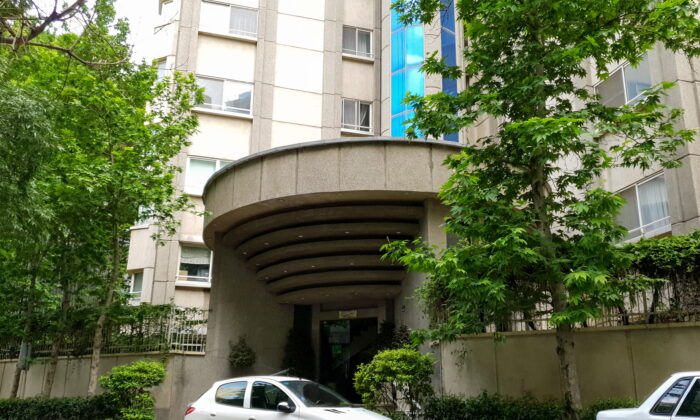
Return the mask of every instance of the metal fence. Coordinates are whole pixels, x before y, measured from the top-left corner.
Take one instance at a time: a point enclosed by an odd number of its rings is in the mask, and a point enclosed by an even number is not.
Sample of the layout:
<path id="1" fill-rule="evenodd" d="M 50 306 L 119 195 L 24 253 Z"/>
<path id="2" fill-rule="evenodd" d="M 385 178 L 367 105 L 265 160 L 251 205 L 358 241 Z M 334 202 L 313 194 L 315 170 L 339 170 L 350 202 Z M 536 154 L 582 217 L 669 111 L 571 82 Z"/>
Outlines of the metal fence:
<path id="1" fill-rule="evenodd" d="M 186 352 L 202 354 L 206 351 L 208 311 L 195 308 L 184 308 L 174 307 L 168 312 L 125 323 L 114 322 L 105 326 L 102 354 L 157 352 Z M 94 330 L 89 327 L 84 330 L 63 336 L 60 343 L 53 342 L 53 337 L 47 335 L 32 338 L 31 346 L 31 358 L 50 357 L 56 345 L 60 356 L 76 357 L 91 354 Z M 21 339 L 17 337 L 0 339 L 0 359 L 13 359 L 19 356 Z"/>
<path id="2" fill-rule="evenodd" d="M 602 313 L 599 317 L 589 319 L 577 325 L 578 328 L 590 328 L 613 327 L 646 324 L 678 323 L 685 322 L 700 322 L 700 282 L 694 278 L 684 278 L 671 281 L 653 289 L 629 294 L 624 296 L 622 304 L 617 307 L 603 308 Z M 514 312 L 510 321 L 499 324 L 492 324 L 487 327 L 485 332 L 508 332 L 550 330 L 556 328 L 550 323 L 551 313 L 551 306 L 544 304 L 537 304 L 530 313 Z"/>

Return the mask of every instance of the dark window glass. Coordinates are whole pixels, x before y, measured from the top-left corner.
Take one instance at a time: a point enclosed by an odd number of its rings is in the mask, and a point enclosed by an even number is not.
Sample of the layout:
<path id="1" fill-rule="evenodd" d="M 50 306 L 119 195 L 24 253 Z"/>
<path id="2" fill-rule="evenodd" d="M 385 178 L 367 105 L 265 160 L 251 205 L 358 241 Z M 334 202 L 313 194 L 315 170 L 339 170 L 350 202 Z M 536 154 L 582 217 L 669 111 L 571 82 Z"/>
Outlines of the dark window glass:
<path id="1" fill-rule="evenodd" d="M 667 415 L 671 415 L 691 381 L 692 378 L 682 378 L 675 383 L 659 400 L 651 411 L 652 414 Z"/>
<path id="2" fill-rule="evenodd" d="M 677 416 L 696 417 L 700 417 L 700 380 L 696 380 L 694 384 L 683 402 L 677 413 Z"/>
<path id="3" fill-rule="evenodd" d="M 239 407 L 243 407 L 244 398 L 247 382 L 233 382 L 221 385 L 217 390 L 215 396 L 215 400 L 217 403 Z"/>
<path id="4" fill-rule="evenodd" d="M 286 402 L 292 407 L 293 403 L 291 400 L 284 392 L 274 385 L 264 382 L 255 382 L 253 385 L 251 395 L 251 408 L 267 410 L 276 410 L 279 403 Z"/>

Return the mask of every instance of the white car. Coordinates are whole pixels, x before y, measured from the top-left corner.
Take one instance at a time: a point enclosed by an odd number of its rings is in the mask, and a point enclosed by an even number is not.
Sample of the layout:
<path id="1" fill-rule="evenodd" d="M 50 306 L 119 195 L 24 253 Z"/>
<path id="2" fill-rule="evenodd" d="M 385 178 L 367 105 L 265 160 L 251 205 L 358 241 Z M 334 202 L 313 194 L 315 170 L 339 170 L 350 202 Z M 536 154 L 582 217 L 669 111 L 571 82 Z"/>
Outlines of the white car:
<path id="1" fill-rule="evenodd" d="M 700 416 L 700 371 L 684 372 L 675 373 L 647 398 L 638 408 L 620 409 L 602 411 L 597 414 L 597 420 L 625 419 L 632 420 L 650 420 L 673 419 L 698 420 Z"/>
<path id="2" fill-rule="evenodd" d="M 388 418 L 362 408 L 355 407 L 346 399 L 327 387 L 308 380 L 294 377 L 266 376 L 252 376 L 224 380 L 217 382 L 196 401 L 189 405 L 185 413 L 185 420 L 274 420 L 278 419 L 293 420 L 324 420 L 328 419 L 349 420 L 389 420 Z"/>

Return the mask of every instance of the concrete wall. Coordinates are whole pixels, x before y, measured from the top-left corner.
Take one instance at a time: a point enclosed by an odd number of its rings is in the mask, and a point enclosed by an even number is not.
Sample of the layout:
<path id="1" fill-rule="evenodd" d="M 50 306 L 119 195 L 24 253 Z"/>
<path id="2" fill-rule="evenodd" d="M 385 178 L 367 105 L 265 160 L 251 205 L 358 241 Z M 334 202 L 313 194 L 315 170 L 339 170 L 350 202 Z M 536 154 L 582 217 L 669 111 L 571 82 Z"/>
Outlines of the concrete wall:
<path id="1" fill-rule="evenodd" d="M 576 331 L 576 354 L 583 404 L 604 398 L 617 397 L 629 397 L 642 400 L 673 372 L 700 370 L 700 323 L 652 325 L 614 328 L 594 328 Z M 513 396 L 531 395 L 541 398 L 562 398 L 558 373 L 558 363 L 554 333 L 549 331 L 521 333 L 503 333 L 498 341 L 490 334 L 462 338 L 455 343 L 445 344 L 441 347 L 444 393 L 472 396 L 485 391 Z"/>
<path id="2" fill-rule="evenodd" d="M 213 377 L 213 371 L 208 368 L 203 355 L 177 354 L 168 354 L 167 359 L 167 374 L 163 384 L 155 388 L 151 392 L 156 401 L 156 416 L 158 420 L 171 419 L 182 419 L 187 404 L 195 400 L 220 377 Z M 75 359 L 60 358 L 51 397 L 62 397 L 85 396 L 87 392 L 90 357 L 84 357 Z M 22 377 L 18 394 L 21 399 L 36 396 L 41 390 L 48 366 L 44 363 L 33 364 L 27 373 Z M 103 355 L 101 362 L 99 375 L 105 375 L 115 366 L 124 365 L 140 360 L 147 359 L 160 361 L 164 355 L 158 353 Z M 15 368 L 16 360 L 0 360 L 0 398 L 9 398 Z"/>

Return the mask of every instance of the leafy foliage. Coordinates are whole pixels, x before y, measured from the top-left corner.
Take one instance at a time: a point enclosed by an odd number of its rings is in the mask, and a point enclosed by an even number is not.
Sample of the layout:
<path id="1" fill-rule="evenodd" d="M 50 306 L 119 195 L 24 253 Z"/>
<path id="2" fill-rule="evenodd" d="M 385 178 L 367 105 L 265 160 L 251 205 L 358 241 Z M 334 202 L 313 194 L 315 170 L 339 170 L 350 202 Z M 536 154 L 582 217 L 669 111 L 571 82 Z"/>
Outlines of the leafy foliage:
<path id="1" fill-rule="evenodd" d="M 599 411 L 613 409 L 638 407 L 640 403 L 632 398 L 611 398 L 609 399 L 599 400 L 588 406 L 581 412 L 581 420 L 596 420 L 596 416 Z"/>
<path id="2" fill-rule="evenodd" d="M 234 369 L 238 369 L 252 367 L 255 363 L 256 359 L 256 355 L 254 351 L 246 342 L 245 338 L 241 336 L 236 344 L 229 343 L 231 348 L 228 359 L 231 367 Z"/>
<path id="3" fill-rule="evenodd" d="M 437 137 L 469 127 L 488 117 L 498 123 L 494 134 L 470 140 L 461 153 L 446 160 L 452 174 L 439 196 L 450 209 L 445 229 L 460 240 L 442 251 L 417 241 L 394 243 L 384 248 L 390 258 L 401 261 L 412 270 L 429 273 L 430 280 L 420 293 L 429 310 L 434 324 L 420 338 L 451 339 L 460 333 L 482 332 L 487 325 L 503 323 L 516 311 L 526 316 L 546 307 L 557 330 L 557 346 L 567 406 L 572 419 L 580 407 L 572 327 L 600 314 L 602 308 L 619 306 L 624 294 L 652 287 L 654 282 L 644 275 L 621 280 L 613 274 L 630 262 L 615 244 L 626 232 L 614 221 L 625 201 L 600 187 L 600 180 L 613 167 L 633 167 L 642 169 L 678 167 L 675 149 L 694 139 L 695 131 L 682 128 L 679 119 L 684 111 L 665 107 L 663 97 L 673 85 L 665 82 L 645 90 L 641 101 L 619 107 L 608 107 L 599 103 L 599 97 L 582 83 L 592 70 L 602 79 L 608 78 L 610 66 L 625 60 L 634 65 L 656 44 L 694 56 L 700 54 L 700 24 L 696 0 L 636 0 L 621 2 L 598 0 L 539 0 L 526 2 L 455 0 L 455 8 L 465 28 L 464 69 L 449 66 L 434 53 L 424 62 L 423 71 L 447 78 L 469 78 L 466 88 L 454 96 L 444 93 L 406 98 L 416 112 L 406 133 Z M 443 0 L 398 0 L 394 5 L 404 23 L 431 23 L 443 6 Z"/>
<path id="4" fill-rule="evenodd" d="M 129 365 L 119 366 L 114 367 L 109 374 L 100 378 L 100 384 L 107 391 L 105 396 L 115 407 L 119 407 L 119 418 L 126 420 L 150 420 L 155 419 L 153 411 L 155 401 L 146 390 L 162 383 L 166 374 L 164 364 L 157 362 L 144 360 L 135 362 Z"/>
<path id="5" fill-rule="evenodd" d="M 3 419 L 10 420 L 41 419 L 64 420 L 109 419 L 117 415 L 118 411 L 110 402 L 105 394 L 91 397 L 51 398 L 53 399 L 37 398 L 0 400 L 0 411 Z"/>
<path id="6" fill-rule="evenodd" d="M 370 363 L 359 365 L 354 377 L 354 388 L 362 398 L 362 402 L 375 409 L 380 408 L 391 414 L 403 408 L 404 406 L 408 408 L 408 413 L 413 419 L 417 414 L 420 406 L 433 392 L 430 378 L 433 372 L 433 359 L 428 355 L 424 355 L 412 348 L 403 348 L 380 351 Z"/>

